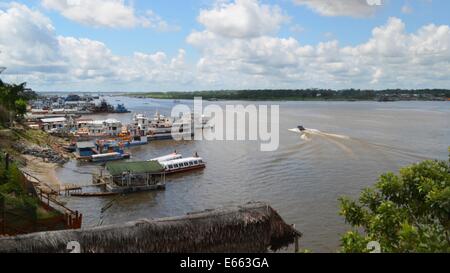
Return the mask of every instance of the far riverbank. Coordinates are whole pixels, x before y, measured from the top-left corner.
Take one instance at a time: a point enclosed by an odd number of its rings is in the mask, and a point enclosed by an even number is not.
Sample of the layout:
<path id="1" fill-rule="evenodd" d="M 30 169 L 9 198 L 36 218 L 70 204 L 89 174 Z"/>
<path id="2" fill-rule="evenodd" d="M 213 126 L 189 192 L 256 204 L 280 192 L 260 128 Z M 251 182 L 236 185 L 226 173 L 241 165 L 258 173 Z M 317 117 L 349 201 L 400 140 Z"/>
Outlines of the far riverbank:
<path id="1" fill-rule="evenodd" d="M 444 89 L 403 90 L 398 89 L 394 90 L 357 90 L 353 89 L 343 90 L 315 89 L 303 89 L 301 90 L 233 90 L 209 91 L 173 92 L 123 93 L 119 95 L 140 98 L 165 99 L 180 100 L 191 100 L 197 97 L 201 97 L 205 100 L 216 101 L 214 100 L 245 101 L 379 101 L 383 102 L 392 101 L 450 101 L 450 90 Z"/>

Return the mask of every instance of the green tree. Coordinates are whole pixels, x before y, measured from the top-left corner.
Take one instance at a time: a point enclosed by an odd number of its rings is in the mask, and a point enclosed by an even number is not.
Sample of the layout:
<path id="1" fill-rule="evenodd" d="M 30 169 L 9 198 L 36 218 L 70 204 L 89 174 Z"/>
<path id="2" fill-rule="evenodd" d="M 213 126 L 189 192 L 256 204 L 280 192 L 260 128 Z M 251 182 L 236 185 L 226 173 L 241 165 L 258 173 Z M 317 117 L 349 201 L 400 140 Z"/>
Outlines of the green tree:
<path id="1" fill-rule="evenodd" d="M 380 244 L 382 252 L 450 252 L 450 171 L 449 162 L 441 161 L 425 161 L 402 169 L 398 175 L 387 173 L 381 176 L 374 188 L 365 189 L 360 196 L 358 201 L 354 201 L 347 198 L 340 198 L 341 209 L 340 214 L 345 217 L 346 222 L 353 226 L 354 230 L 347 233 L 341 238 L 342 252 L 368 252 L 367 244 L 373 240 Z"/>
<path id="2" fill-rule="evenodd" d="M 26 88 L 26 83 L 18 84 L 9 84 L 5 83 L 0 80 L 0 121 L 8 119 L 11 124 L 13 120 L 16 116 L 22 117 L 26 112 L 27 101 L 36 97 L 36 93 Z M 5 118 L 5 113 L 9 117 Z"/>
<path id="3" fill-rule="evenodd" d="M 22 118 L 26 113 L 27 109 L 27 102 L 23 99 L 19 99 L 15 101 L 15 111 L 18 116 Z"/>

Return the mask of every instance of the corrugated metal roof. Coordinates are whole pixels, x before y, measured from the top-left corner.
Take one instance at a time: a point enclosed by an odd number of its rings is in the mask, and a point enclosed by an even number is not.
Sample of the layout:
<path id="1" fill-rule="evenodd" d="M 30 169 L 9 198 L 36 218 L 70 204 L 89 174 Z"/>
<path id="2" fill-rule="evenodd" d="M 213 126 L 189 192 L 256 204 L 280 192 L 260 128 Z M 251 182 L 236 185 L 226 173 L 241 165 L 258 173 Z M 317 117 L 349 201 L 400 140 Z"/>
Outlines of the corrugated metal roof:
<path id="1" fill-rule="evenodd" d="M 77 142 L 76 144 L 77 148 L 93 148 L 95 147 L 95 143 L 93 142 L 87 141 L 89 142 Z"/>
<path id="2" fill-rule="evenodd" d="M 158 173 L 163 172 L 164 168 L 159 162 L 155 161 L 143 161 L 141 162 L 110 162 L 106 164 L 106 168 L 110 174 L 114 176 L 119 175 L 120 175 L 126 172 L 137 173 Z"/>
<path id="3" fill-rule="evenodd" d="M 48 118 L 42 119 L 40 120 L 44 123 L 61 122 L 65 122 L 66 120 L 66 118 L 62 117 L 58 117 L 54 118 Z"/>

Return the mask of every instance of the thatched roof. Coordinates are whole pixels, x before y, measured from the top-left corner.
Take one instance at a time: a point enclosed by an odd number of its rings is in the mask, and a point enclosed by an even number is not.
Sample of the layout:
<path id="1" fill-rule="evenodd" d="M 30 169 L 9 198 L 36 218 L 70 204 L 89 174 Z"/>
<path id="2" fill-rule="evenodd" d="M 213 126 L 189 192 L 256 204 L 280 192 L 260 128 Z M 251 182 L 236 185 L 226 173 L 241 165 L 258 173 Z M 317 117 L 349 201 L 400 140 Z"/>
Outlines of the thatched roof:
<path id="1" fill-rule="evenodd" d="M 0 252 L 36 252 L 40 253 L 59 252 L 67 252 L 66 246 L 69 241 L 76 241 L 80 243 L 82 252 L 109 253 L 117 252 L 122 253 L 161 253 L 228 252 L 264 252 L 269 249 L 277 250 L 294 242 L 295 237 L 302 235 L 292 227 L 284 222 L 277 212 L 265 203 L 249 203 L 243 206 L 212 210 L 189 214 L 184 216 L 150 220 L 142 220 L 121 224 L 76 230 L 70 230 L 38 233 L 14 237 L 0 238 Z"/>

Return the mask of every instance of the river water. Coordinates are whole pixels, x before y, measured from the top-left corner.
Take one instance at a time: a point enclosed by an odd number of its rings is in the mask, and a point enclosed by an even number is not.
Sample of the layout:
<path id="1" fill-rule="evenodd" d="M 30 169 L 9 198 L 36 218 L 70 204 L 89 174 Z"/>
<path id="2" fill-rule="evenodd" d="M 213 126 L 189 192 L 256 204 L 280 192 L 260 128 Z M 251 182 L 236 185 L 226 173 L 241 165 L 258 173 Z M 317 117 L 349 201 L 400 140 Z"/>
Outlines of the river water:
<path id="1" fill-rule="evenodd" d="M 361 190 L 374 184 L 380 174 L 389 171 L 397 171 L 403 166 L 426 159 L 447 159 L 450 142 L 450 102 L 444 102 L 253 102 L 213 102 L 221 106 L 228 104 L 275 104 L 280 106 L 280 148 L 273 152 L 260 152 L 260 143 L 253 141 L 159 141 L 130 149 L 134 160 L 145 160 L 170 153 L 176 150 L 187 157 L 196 152 L 207 162 L 207 168 L 196 172 L 168 177 L 165 191 L 140 193 L 117 197 L 87 198 L 63 197 L 68 206 L 83 213 L 84 226 L 95 226 L 134 220 L 142 218 L 155 218 L 185 214 L 189 212 L 245 203 L 251 201 L 264 201 L 270 203 L 288 223 L 293 224 L 305 235 L 301 240 L 301 247 L 316 252 L 337 252 L 339 245 L 339 238 L 349 228 L 338 214 L 338 197 L 343 196 L 357 197 Z M 147 113 L 152 116 L 157 110 L 168 115 L 175 104 L 172 100 L 160 100 L 117 97 L 106 97 L 112 104 L 124 103 L 133 113 L 129 114 L 112 114 L 91 116 L 98 119 L 115 118 L 128 123 L 134 113 Z M 91 174 L 102 166 L 72 161 L 56 172 L 62 183 L 85 184 L 91 183 Z M 317 130 L 303 137 L 288 130 L 300 125 Z M 191 106 L 192 101 L 180 101 Z"/>

